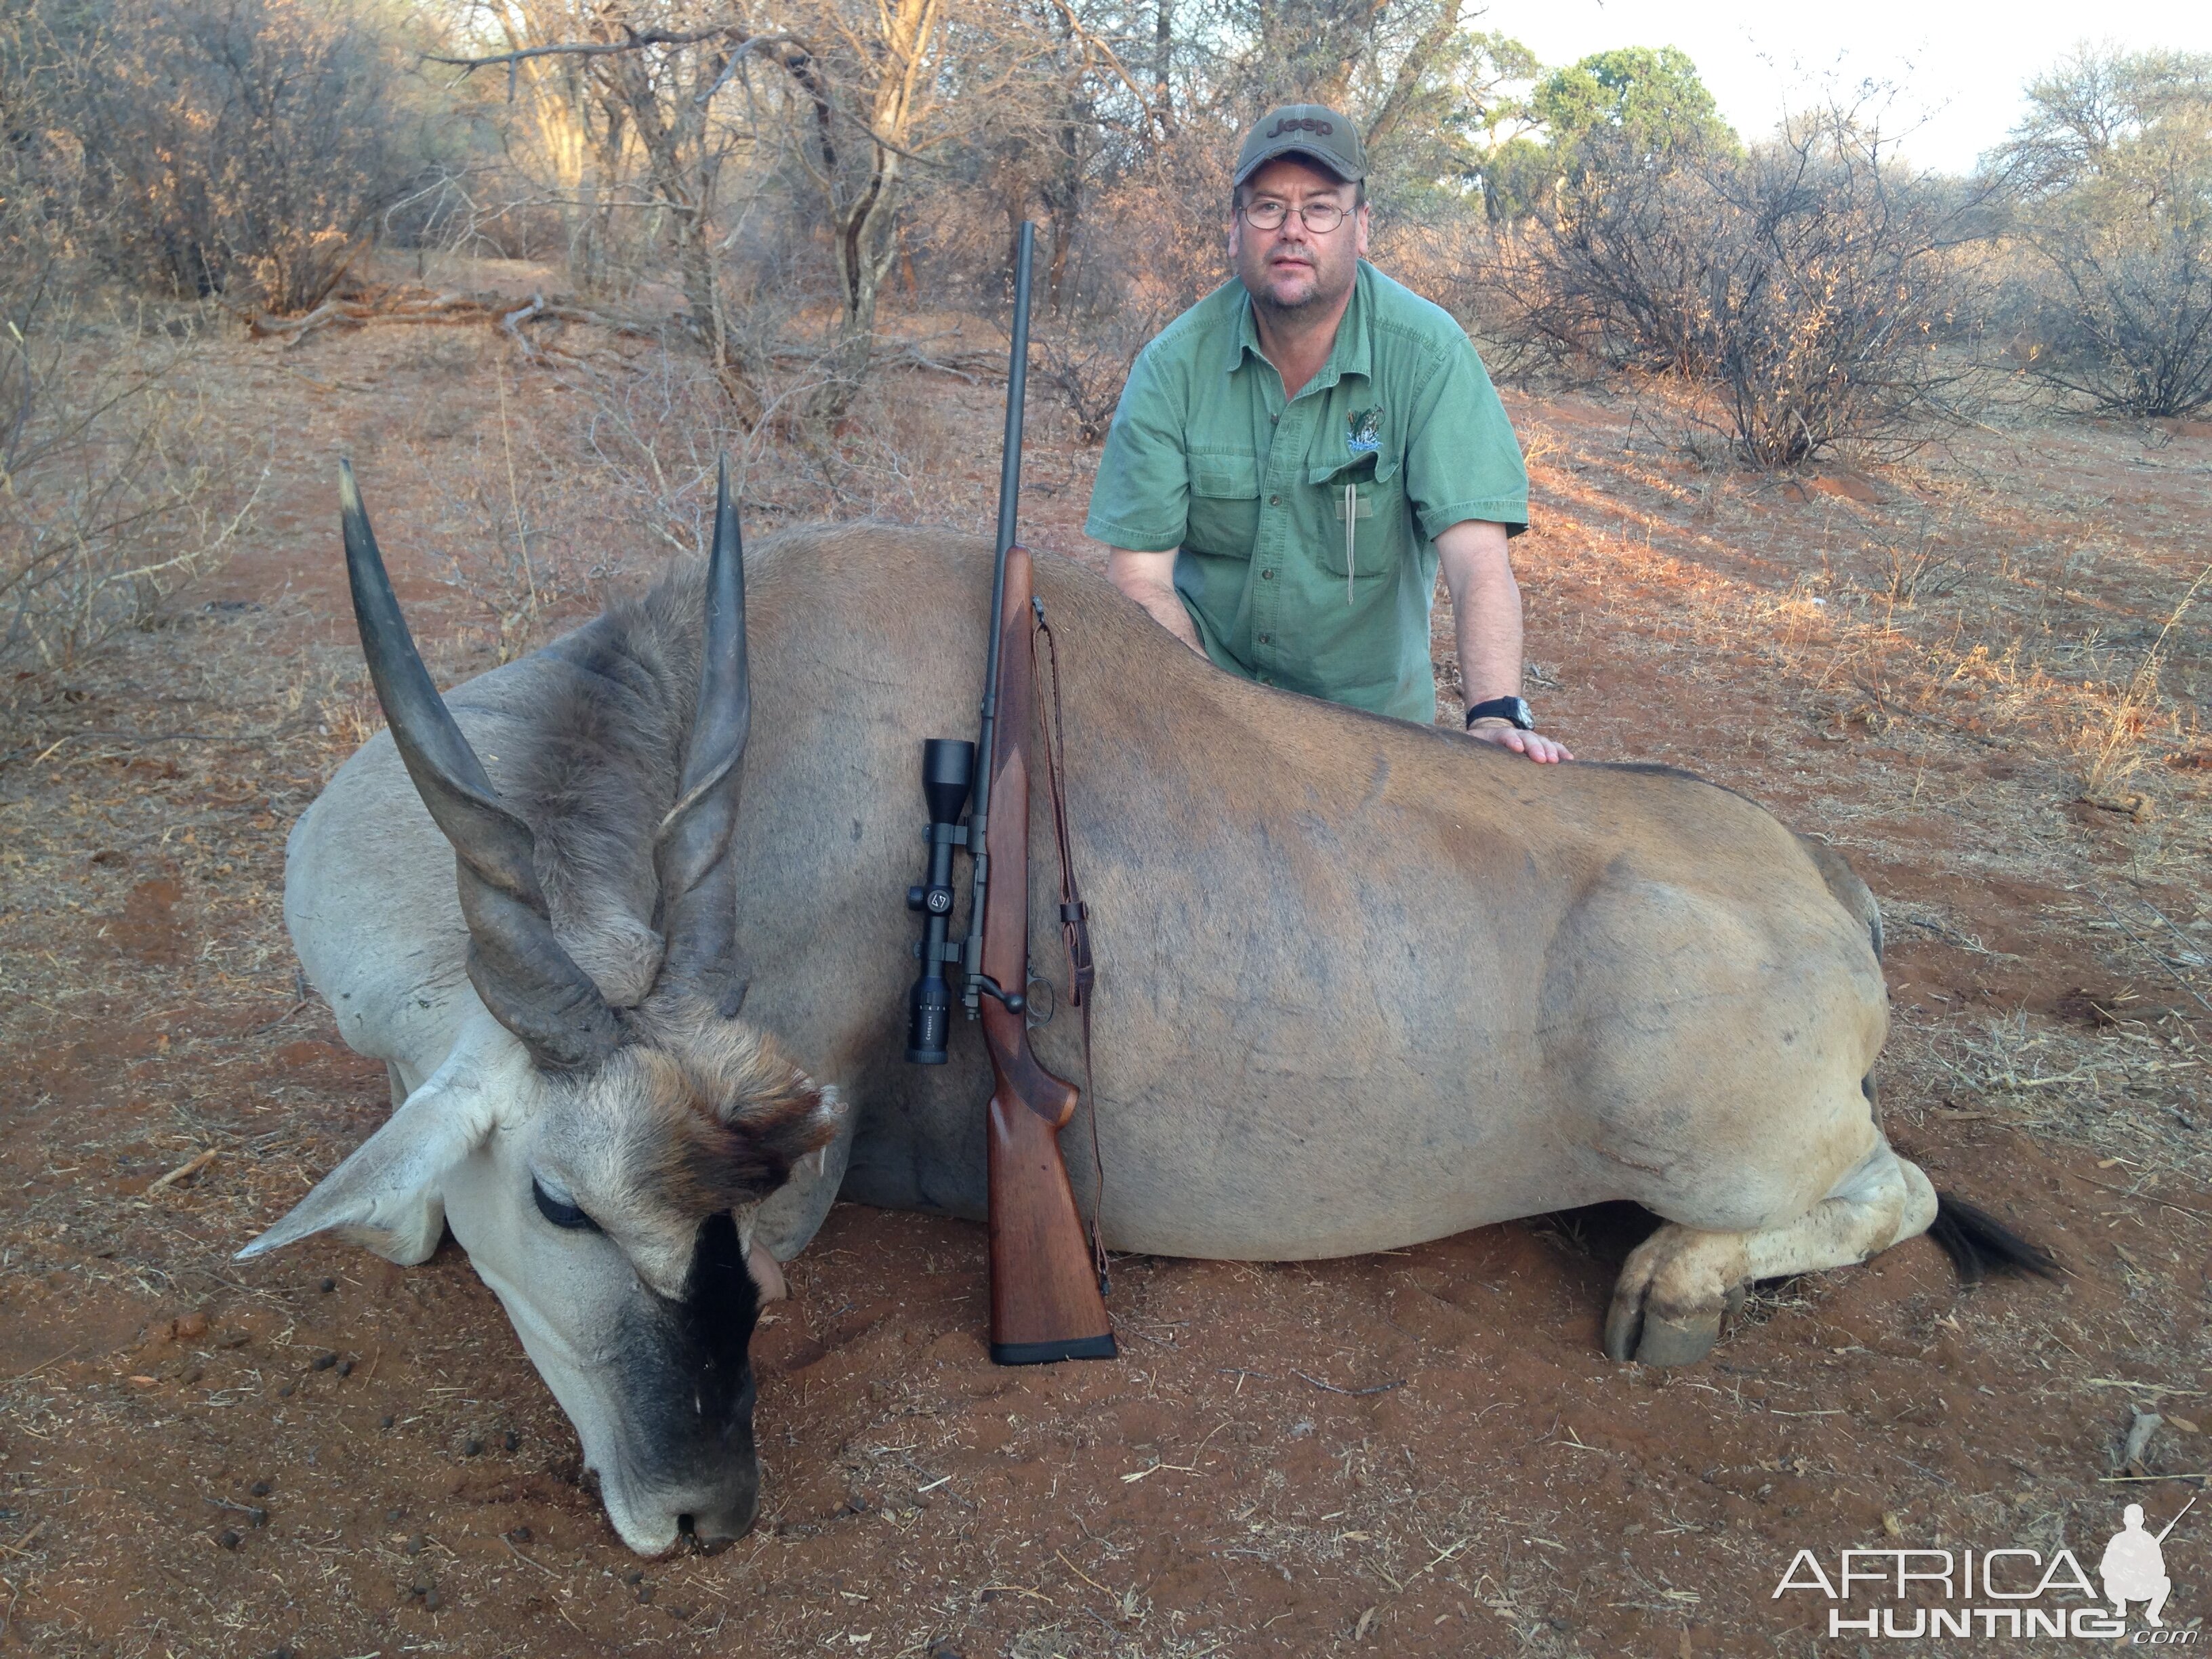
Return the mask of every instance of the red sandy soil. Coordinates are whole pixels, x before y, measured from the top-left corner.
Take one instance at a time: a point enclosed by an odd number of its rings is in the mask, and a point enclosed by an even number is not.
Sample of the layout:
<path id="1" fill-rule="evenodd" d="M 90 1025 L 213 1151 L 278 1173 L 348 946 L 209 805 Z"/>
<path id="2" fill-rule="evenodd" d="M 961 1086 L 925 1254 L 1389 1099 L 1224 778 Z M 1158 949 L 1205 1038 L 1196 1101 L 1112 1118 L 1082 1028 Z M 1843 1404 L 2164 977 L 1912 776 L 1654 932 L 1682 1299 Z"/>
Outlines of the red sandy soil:
<path id="1" fill-rule="evenodd" d="M 1759 1293 L 1709 1363 L 1668 1373 L 1607 1362 L 1597 1334 L 1613 1272 L 1649 1219 L 1623 1208 L 1534 1219 L 1362 1260 L 1273 1267 L 1137 1258 L 1115 1264 L 1120 1363 L 1005 1371 L 984 1358 L 983 1236 L 972 1224 L 839 1206 L 757 1340 L 764 1518 L 733 1547 L 642 1563 L 623 1550 L 580 1478 L 574 1437 L 457 1248 L 409 1271 L 325 1241 L 245 1267 L 228 1258 L 381 1121 L 386 1084 L 298 988 L 277 907 L 285 829 L 368 727 L 338 574 L 331 462 L 350 450 L 438 671 L 454 678 L 495 661 L 514 586 L 498 526 L 514 511 L 544 523 L 538 639 L 591 605 L 597 568 L 650 574 L 661 548 L 584 431 L 607 381 L 517 362 L 489 335 L 374 327 L 301 345 L 216 340 L 198 373 L 268 485 L 243 550 L 155 629 L 52 678 L 22 684 L 0 743 L 0 1023 L 13 1075 L 0 1122 L 0 1651 L 76 1656 L 703 1653 L 1075 1656 L 1839 1653 L 1817 1595 L 1772 1594 L 1798 1548 L 2069 1547 L 2090 1568 L 2130 1499 L 2164 1525 L 2208 1468 L 2206 972 L 2205 629 L 2186 616 L 2160 647 L 2161 691 L 2124 720 L 2124 768 L 2081 802 L 2085 730 L 2106 717 L 2202 562 L 2212 439 L 2033 416 L 1899 467 L 1777 483 L 1702 462 L 1668 410 L 1596 395 L 1510 398 L 1533 462 L 1539 524 L 1518 544 L 1540 713 L 1583 755 L 1692 765 L 1843 846 L 1888 906 L 1895 1030 L 1883 1091 L 1892 1136 L 1935 1176 L 2057 1250 L 2069 1276 L 1961 1291 L 1933 1243 Z M 915 373 L 885 378 L 844 508 L 983 523 L 996 473 L 997 389 Z M 1096 562 L 1077 530 L 1094 459 L 1037 409 L 1027 538 Z M 2212 1611 L 2212 1514 L 2201 1508 L 2166 1544 L 2178 1626 Z M 750 512 L 835 510 L 779 451 L 755 465 Z M 2165 1414 L 2133 1478 L 2114 1480 L 2134 1410 Z M 1980 1638 L 1916 1644 L 1928 1654 L 2074 1649 Z M 1900 599 L 1896 564 L 1933 546 L 1936 573 Z"/>

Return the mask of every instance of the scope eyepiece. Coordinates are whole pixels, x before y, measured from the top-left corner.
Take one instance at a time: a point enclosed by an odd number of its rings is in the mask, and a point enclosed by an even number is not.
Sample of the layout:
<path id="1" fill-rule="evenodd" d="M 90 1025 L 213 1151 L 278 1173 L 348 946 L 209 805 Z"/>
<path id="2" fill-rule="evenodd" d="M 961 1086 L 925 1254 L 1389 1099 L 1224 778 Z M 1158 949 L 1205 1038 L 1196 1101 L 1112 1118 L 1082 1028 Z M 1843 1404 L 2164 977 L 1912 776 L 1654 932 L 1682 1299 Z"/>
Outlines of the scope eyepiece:
<path id="1" fill-rule="evenodd" d="M 951 1002 L 948 983 L 932 964 L 913 987 L 910 994 L 908 1040 L 904 1056 L 911 1063 L 941 1066 L 948 1060 L 947 1042 Z"/>

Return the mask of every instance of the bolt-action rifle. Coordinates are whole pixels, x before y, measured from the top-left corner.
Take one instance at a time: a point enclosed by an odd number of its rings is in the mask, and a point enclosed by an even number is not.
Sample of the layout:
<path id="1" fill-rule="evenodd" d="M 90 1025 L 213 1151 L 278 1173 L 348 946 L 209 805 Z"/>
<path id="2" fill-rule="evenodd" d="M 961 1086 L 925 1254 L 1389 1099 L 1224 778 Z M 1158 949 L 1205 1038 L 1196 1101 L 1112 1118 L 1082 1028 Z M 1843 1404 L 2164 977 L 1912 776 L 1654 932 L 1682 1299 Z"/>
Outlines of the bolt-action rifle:
<path id="1" fill-rule="evenodd" d="M 911 990 L 907 1060 L 920 1064 L 945 1063 L 953 988 L 945 969 L 955 963 L 961 1002 L 970 1020 L 980 1018 L 995 1079 L 988 1111 L 992 1359 L 1005 1365 L 1115 1357 L 1115 1343 L 1057 1138 L 1079 1102 L 1076 1088 L 1043 1069 L 1031 1052 L 1027 1027 L 1029 753 L 1036 704 L 1034 660 L 1030 644 L 1032 584 L 1030 553 L 1015 542 L 1025 386 L 1034 226 L 1020 229 L 1000 510 L 979 740 L 927 739 L 922 763 L 929 860 L 925 884 L 908 889 L 908 907 L 925 915 L 921 975 Z M 951 940 L 954 848 L 969 853 L 974 885 L 966 940 Z M 961 822 L 972 788 L 973 807 Z"/>

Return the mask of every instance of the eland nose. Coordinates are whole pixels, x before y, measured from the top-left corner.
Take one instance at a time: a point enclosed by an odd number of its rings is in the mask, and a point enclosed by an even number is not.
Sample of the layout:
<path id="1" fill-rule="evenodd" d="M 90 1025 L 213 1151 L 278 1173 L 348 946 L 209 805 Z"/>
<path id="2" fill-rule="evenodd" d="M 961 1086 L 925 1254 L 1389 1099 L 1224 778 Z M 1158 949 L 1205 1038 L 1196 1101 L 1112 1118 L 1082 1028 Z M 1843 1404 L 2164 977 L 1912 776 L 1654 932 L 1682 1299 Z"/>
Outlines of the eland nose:
<path id="1" fill-rule="evenodd" d="M 746 1536 L 756 1522 L 760 1504 L 757 1480 L 749 1483 L 741 1492 L 730 1493 L 720 1502 L 707 1504 L 679 1517 L 679 1530 L 690 1533 L 701 1544 L 712 1544 L 733 1540 Z"/>

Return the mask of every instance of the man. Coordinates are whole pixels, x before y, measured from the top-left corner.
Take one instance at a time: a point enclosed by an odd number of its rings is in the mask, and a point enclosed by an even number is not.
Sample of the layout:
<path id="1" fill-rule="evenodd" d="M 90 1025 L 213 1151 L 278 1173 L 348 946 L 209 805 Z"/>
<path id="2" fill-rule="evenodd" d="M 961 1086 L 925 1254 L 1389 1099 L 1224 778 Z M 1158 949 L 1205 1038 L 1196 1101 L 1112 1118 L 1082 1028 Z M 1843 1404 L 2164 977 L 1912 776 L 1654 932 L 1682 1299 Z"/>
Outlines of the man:
<path id="1" fill-rule="evenodd" d="M 1235 175 L 1227 249 L 1237 276 L 1166 328 L 1138 358 L 1119 404 L 1095 485 L 1085 532 L 1109 545 L 1112 580 L 1191 648 L 1242 677 L 1425 724 L 1435 718 L 1429 615 L 1439 564 L 1454 604 L 1469 732 L 1540 763 L 1573 758 L 1562 744 L 1537 732 L 1519 691 L 1522 664 L 1520 601 L 1506 543 L 1527 526 L 1527 477 L 1509 422 L 1466 333 L 1443 312 L 1368 265 L 1364 143 L 1352 122 L 1318 105 L 1271 111 L 1246 137 Z"/>
<path id="2" fill-rule="evenodd" d="M 2124 1510 L 2124 1528 L 2110 1539 L 2100 1561 L 2100 1575 L 2106 1596 L 2120 1619 L 2125 1620 L 2128 1602 L 2138 1600 L 2147 1602 L 2143 1615 L 2146 1625 L 2154 1627 L 2162 1626 L 2161 1613 L 2172 1586 L 2163 1563 L 2161 1545 L 2165 1531 L 2154 1536 L 2145 1531 L 2143 1507 L 2130 1504 Z"/>

